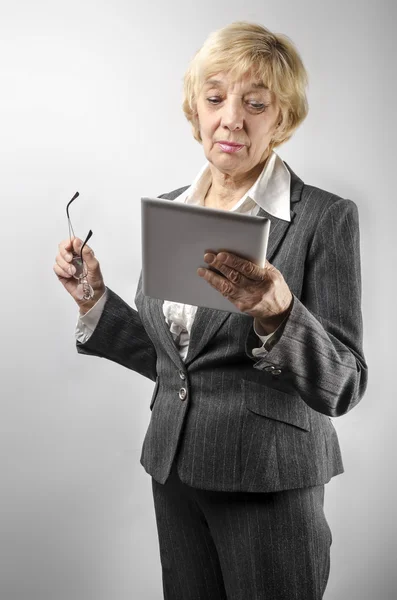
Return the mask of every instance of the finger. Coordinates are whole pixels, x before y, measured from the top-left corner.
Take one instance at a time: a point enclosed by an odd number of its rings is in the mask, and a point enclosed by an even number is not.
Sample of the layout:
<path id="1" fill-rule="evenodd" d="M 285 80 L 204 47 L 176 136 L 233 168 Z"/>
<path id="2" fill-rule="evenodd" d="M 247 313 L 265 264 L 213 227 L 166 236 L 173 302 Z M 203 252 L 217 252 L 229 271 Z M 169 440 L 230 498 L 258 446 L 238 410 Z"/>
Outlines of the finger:
<path id="1" fill-rule="evenodd" d="M 266 270 L 256 265 L 252 262 L 243 258 L 227 252 L 221 252 L 216 255 L 216 260 L 225 265 L 239 272 L 246 277 L 251 280 L 260 281 L 266 278 Z"/>
<path id="2" fill-rule="evenodd" d="M 60 267 L 58 263 L 55 263 L 53 267 L 53 269 L 58 278 L 69 279 L 73 276 Z"/>
<path id="3" fill-rule="evenodd" d="M 277 271 L 276 267 L 275 267 L 266 259 L 265 261 L 264 270 L 267 271 Z"/>
<path id="4" fill-rule="evenodd" d="M 71 261 L 73 257 L 72 253 L 73 251 L 73 247 L 72 245 L 73 241 L 69 239 L 68 239 L 61 241 L 59 245 L 58 244 L 59 252 L 64 259 L 65 260 L 69 262 Z"/>
<path id="5" fill-rule="evenodd" d="M 210 265 L 210 269 L 214 268 L 221 272 L 228 280 L 232 282 L 235 286 L 243 288 L 249 286 L 249 281 L 245 275 L 235 269 L 230 267 L 222 261 L 218 261 L 215 255 L 211 253 L 206 253 L 204 256 L 204 260 Z"/>
<path id="6" fill-rule="evenodd" d="M 236 296 L 238 291 L 235 285 L 230 281 L 221 275 L 219 275 L 209 269 L 200 267 L 197 271 L 198 275 L 207 281 L 207 282 L 224 296 L 231 299 Z"/>
<path id="7" fill-rule="evenodd" d="M 73 275 L 76 271 L 76 270 L 75 266 L 71 264 L 66 260 L 65 260 L 60 253 L 56 257 L 55 261 L 56 263 L 69 277 Z"/>

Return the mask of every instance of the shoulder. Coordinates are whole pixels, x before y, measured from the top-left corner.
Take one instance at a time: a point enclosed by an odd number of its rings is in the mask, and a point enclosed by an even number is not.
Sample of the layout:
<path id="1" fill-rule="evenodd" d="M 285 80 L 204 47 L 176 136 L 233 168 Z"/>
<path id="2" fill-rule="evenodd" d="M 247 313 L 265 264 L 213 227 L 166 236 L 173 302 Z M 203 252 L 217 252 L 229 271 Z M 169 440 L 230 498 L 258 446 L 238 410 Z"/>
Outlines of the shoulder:
<path id="1" fill-rule="evenodd" d="M 318 223 L 324 219 L 331 218 L 336 216 L 353 215 L 357 218 L 358 214 L 358 208 L 356 203 L 352 200 L 340 196 L 327 190 L 308 184 L 304 184 L 302 190 L 301 197 L 301 201 L 297 203 L 296 208 L 302 213 L 310 214 L 311 218 Z"/>
<path id="2" fill-rule="evenodd" d="M 187 185 L 167 193 L 162 194 L 157 197 L 172 200 L 176 198 L 189 188 L 189 186 Z"/>
<path id="3" fill-rule="evenodd" d="M 331 216 L 335 214 L 344 214 L 348 213 L 353 214 L 357 219 L 358 209 L 354 201 L 342 197 L 332 192 L 304 182 L 292 169 L 285 161 L 283 161 L 290 173 L 291 177 L 291 208 L 306 220 L 310 220 L 310 223 L 314 229 L 324 217 Z"/>

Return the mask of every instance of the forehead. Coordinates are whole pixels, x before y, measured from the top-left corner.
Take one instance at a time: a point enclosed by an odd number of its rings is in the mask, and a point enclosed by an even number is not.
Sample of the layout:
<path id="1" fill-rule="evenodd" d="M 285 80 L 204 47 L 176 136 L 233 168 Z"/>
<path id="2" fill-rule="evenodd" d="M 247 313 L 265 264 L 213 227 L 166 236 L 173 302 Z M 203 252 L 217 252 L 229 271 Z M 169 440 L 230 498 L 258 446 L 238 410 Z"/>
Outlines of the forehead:
<path id="1" fill-rule="evenodd" d="M 246 89 L 262 91 L 270 91 L 263 81 L 262 81 L 256 76 L 248 73 L 238 76 L 233 76 L 229 73 L 220 72 L 215 74 L 210 75 L 204 79 L 203 87 L 207 88 L 212 87 Z"/>

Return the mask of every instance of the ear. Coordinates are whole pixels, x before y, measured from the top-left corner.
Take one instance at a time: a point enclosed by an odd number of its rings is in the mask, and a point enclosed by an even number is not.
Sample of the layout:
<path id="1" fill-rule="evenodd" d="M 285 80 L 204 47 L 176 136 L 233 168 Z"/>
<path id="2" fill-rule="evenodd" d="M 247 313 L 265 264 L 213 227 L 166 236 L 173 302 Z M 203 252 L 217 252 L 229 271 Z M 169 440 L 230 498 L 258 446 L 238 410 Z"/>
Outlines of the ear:
<path id="1" fill-rule="evenodd" d="M 274 127 L 273 133 L 273 137 L 276 138 L 278 133 L 279 133 L 279 129 L 282 123 L 283 119 L 282 120 L 282 115 L 280 115 L 278 120 Z"/>
<path id="2" fill-rule="evenodd" d="M 201 137 L 200 124 L 198 115 L 197 111 L 192 113 L 191 118 L 191 122 L 193 134 L 195 139 L 200 142 L 202 141 Z"/>
<path id="3" fill-rule="evenodd" d="M 281 109 L 282 108 L 279 108 L 277 122 L 275 126 L 275 130 L 277 130 L 279 128 L 283 121 L 283 115 Z"/>

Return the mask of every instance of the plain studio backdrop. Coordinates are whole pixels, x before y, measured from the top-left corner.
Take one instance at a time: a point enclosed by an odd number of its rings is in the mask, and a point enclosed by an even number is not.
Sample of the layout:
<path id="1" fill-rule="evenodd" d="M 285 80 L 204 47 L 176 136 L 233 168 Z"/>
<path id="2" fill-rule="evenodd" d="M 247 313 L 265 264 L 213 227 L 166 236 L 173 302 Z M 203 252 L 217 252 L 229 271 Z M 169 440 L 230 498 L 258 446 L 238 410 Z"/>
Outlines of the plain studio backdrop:
<path id="1" fill-rule="evenodd" d="M 80 196 L 70 210 L 76 235 L 83 238 L 91 227 L 94 233 L 91 243 L 101 264 L 106 284 L 132 305 L 140 269 L 140 197 L 155 196 L 190 183 L 205 161 L 202 148 L 193 138 L 181 108 L 183 75 L 189 61 L 210 32 L 236 20 L 254 21 L 291 37 L 300 52 L 310 77 L 308 117 L 290 142 L 276 151 L 304 181 L 356 201 L 360 213 L 365 345 L 371 380 L 364 400 L 350 413 L 334 421 L 341 442 L 346 472 L 326 485 L 326 514 L 333 533 L 332 568 L 325 600 L 387 600 L 395 597 L 397 582 L 394 560 L 397 554 L 395 506 L 396 404 L 395 328 L 396 276 L 395 105 L 396 97 L 394 28 L 396 16 L 395 0 L 318 2 L 313 0 L 271 2 L 222 0 L 136 2 L 129 0 L 1 2 L 0 17 L 0 159 L 2 262 L 1 324 L 0 513 L 0 600 L 158 600 L 162 597 L 161 574 L 150 478 L 139 463 L 142 441 L 150 418 L 149 403 L 154 383 L 110 361 L 76 354 L 74 332 L 78 309 L 51 271 L 59 242 L 68 236 L 65 205 L 78 189 Z"/>

